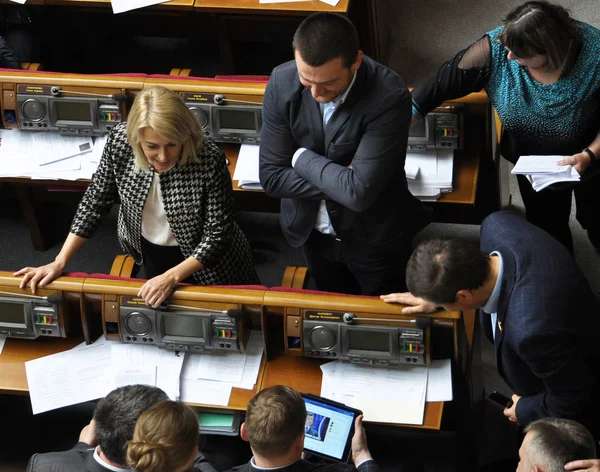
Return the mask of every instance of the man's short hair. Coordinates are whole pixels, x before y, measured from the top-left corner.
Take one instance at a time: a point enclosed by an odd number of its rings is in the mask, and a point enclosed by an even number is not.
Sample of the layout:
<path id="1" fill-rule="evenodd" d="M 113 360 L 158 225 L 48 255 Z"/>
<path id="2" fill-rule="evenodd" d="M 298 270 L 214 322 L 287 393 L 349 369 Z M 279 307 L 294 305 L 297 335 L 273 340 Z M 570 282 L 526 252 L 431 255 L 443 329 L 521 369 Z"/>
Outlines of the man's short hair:
<path id="1" fill-rule="evenodd" d="M 595 458 L 596 454 L 595 440 L 589 431 L 581 424 L 572 420 L 548 417 L 533 422 L 526 427 L 525 432 L 531 433 L 526 453 L 531 464 L 541 466 L 548 472 L 564 472 L 564 465 L 572 460 Z"/>
<path id="2" fill-rule="evenodd" d="M 245 422 L 249 442 L 252 449 L 259 454 L 268 457 L 279 457 L 289 452 L 293 444 L 304 432 L 306 416 L 306 407 L 303 399 L 297 391 L 290 387 L 278 385 L 263 390 L 250 400 L 247 410 Z"/>
<path id="3" fill-rule="evenodd" d="M 440 237 L 427 240 L 419 244 L 412 254 L 408 262 L 406 272 L 406 280 L 409 291 L 414 295 L 425 299 L 436 304 L 454 303 L 456 299 L 456 293 L 460 290 L 474 290 L 480 288 L 485 282 L 490 272 L 488 255 L 480 251 L 476 243 L 461 239 Z"/>
<path id="4" fill-rule="evenodd" d="M 168 400 L 167 394 L 159 388 L 143 385 L 133 385 L 118 388 L 114 390 L 98 403 L 94 413 L 94 417 L 96 424 L 96 434 L 100 448 L 105 456 L 112 462 L 126 466 L 126 445 L 132 438 L 136 422 L 141 413 L 160 401 Z"/>
<path id="5" fill-rule="evenodd" d="M 349 19 L 338 14 L 322 12 L 307 17 L 298 27 L 293 37 L 293 49 L 298 52 L 305 63 L 312 67 L 318 67 L 341 56 L 344 68 L 350 68 L 357 58 L 359 47 L 359 42 L 357 30 Z"/>

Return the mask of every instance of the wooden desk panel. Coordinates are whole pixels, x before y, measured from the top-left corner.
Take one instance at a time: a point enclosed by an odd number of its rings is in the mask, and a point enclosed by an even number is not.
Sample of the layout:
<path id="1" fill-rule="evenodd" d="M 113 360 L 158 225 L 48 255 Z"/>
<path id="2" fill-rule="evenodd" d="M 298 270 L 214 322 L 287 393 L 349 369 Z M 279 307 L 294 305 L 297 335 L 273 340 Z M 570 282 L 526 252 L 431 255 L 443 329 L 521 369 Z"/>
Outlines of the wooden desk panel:
<path id="1" fill-rule="evenodd" d="M 221 12 L 246 14 L 292 14 L 307 15 L 316 12 L 334 12 L 342 14 L 347 14 L 349 6 L 350 0 L 342 0 L 334 7 L 318 0 L 309 0 L 297 2 L 262 4 L 257 0 L 195 0 L 194 7 L 196 9 L 213 12 Z"/>
<path id="2" fill-rule="evenodd" d="M 327 361 L 299 357 L 281 356 L 268 362 L 262 383 L 262 389 L 275 385 L 286 385 L 304 393 L 309 393 L 320 396 L 322 377 L 322 372 L 319 366 Z M 425 406 L 424 421 L 423 425 L 418 426 L 412 425 L 395 425 L 393 426 L 434 430 L 439 430 L 441 426 L 442 415 L 443 411 L 443 402 L 427 402 Z"/>
<path id="3" fill-rule="evenodd" d="M 49 5 L 58 5 L 76 7 L 111 7 L 111 0 L 45 0 L 45 3 Z M 132 11 L 144 10 L 148 8 L 175 9 L 192 9 L 194 5 L 194 0 L 171 0 L 161 4 L 155 5 L 134 10 Z"/>
<path id="4" fill-rule="evenodd" d="M 83 338 L 55 339 L 47 339 L 27 340 L 8 338 L 0 357 L 0 393 L 5 394 L 17 394 L 28 395 L 29 393 L 25 370 L 25 362 L 31 360 L 68 350 L 83 342 Z"/>

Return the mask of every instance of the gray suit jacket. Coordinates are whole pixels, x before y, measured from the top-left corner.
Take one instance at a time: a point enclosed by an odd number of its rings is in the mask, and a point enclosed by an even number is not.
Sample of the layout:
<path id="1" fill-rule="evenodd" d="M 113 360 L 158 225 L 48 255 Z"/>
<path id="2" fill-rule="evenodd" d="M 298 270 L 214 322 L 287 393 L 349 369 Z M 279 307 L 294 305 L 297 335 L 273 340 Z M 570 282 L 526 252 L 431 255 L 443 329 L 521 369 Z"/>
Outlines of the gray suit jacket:
<path id="1" fill-rule="evenodd" d="M 394 241 L 403 235 L 415 233 L 429 222 L 429 216 L 422 205 L 408 191 L 404 169 L 409 126 L 411 118 L 411 96 L 404 82 L 396 73 L 365 56 L 358 70 L 355 81 L 344 103 L 336 111 L 324 128 L 319 105 L 300 82 L 294 60 L 274 68 L 264 96 L 260 152 L 260 178 L 262 186 L 269 196 L 281 198 L 281 222 L 284 234 L 291 245 L 297 247 L 305 242 L 315 224 L 320 201 L 325 199 L 330 220 L 339 238 L 375 246 Z M 303 147 L 307 149 L 292 169 L 291 160 L 296 150 Z"/>
<path id="2" fill-rule="evenodd" d="M 112 472 L 98 463 L 93 457 L 94 449 L 85 443 L 81 442 L 69 450 L 65 451 L 40 454 L 34 454 L 29 461 L 27 468 L 27 472 Z M 194 463 L 188 472 L 217 472 L 215 468 L 211 465 L 201 453 L 199 453 Z"/>

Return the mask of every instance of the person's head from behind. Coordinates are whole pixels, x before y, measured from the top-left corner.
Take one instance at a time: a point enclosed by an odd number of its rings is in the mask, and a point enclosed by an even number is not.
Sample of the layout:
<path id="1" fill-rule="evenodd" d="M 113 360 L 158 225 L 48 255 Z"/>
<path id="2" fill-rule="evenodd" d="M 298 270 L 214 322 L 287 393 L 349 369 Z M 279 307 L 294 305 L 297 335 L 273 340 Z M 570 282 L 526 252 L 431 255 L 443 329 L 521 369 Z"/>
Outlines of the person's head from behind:
<path id="1" fill-rule="evenodd" d="M 137 472 L 181 472 L 187 470 L 192 464 L 198 452 L 199 430 L 197 416 L 191 408 L 183 403 L 166 400 L 152 406 L 141 414 L 136 424 L 132 440 L 127 445 L 127 462 L 130 467 Z"/>
<path id="2" fill-rule="evenodd" d="M 413 252 L 407 264 L 406 273 L 407 287 L 412 294 L 444 308 L 449 311 L 458 311 L 463 309 L 476 308 L 484 304 L 488 297 L 482 297 L 480 290 L 484 285 L 490 275 L 489 256 L 480 251 L 476 243 L 456 238 L 440 238 L 428 239 L 420 243 Z"/>
<path id="3" fill-rule="evenodd" d="M 273 461 L 280 459 L 292 462 L 300 458 L 303 448 L 306 417 L 306 408 L 302 396 L 293 388 L 278 385 L 270 387 L 260 392 L 249 401 L 245 422 L 242 426 L 241 435 L 244 440 L 248 441 L 255 456 Z"/>
<path id="4" fill-rule="evenodd" d="M 526 434 L 519 450 L 519 463 L 516 472 L 564 472 L 564 465 L 571 461 L 596 457 L 596 448 L 594 439 L 590 432 L 582 425 L 572 420 L 553 418 L 544 418 L 531 423 L 525 430 Z"/>
<path id="5" fill-rule="evenodd" d="M 309 88 L 314 99 L 319 102 L 326 103 L 336 100 L 349 86 L 355 73 L 361 65 L 363 53 L 359 49 L 359 42 L 357 30 L 348 18 L 332 13 L 315 13 L 304 20 L 296 30 L 293 40 L 293 47 L 300 81 L 305 87 Z"/>
<path id="6" fill-rule="evenodd" d="M 157 173 L 165 172 L 177 164 L 184 165 L 190 160 L 197 160 L 197 151 L 202 143 L 202 132 L 200 124 L 182 100 L 175 92 L 160 86 L 155 86 L 141 91 L 136 97 L 133 104 L 127 120 L 127 136 L 134 153 L 136 168 L 141 171 L 148 171 L 150 165 Z"/>
<path id="7" fill-rule="evenodd" d="M 575 27 L 572 22 L 567 10 L 560 6 L 544 1 L 529 1 L 511 11 L 504 20 L 504 29 L 499 39 L 508 52 L 508 59 L 515 60 L 521 65 L 533 68 L 544 68 L 547 72 L 552 72 L 560 68 L 567 58 Z"/>
<path id="8" fill-rule="evenodd" d="M 95 410 L 94 417 L 98 442 L 100 449 L 105 457 L 112 462 L 126 467 L 126 444 L 132 438 L 136 422 L 141 413 L 157 403 L 168 399 L 167 395 L 159 388 L 143 385 L 133 385 L 119 388 L 111 392 L 99 402 Z"/>

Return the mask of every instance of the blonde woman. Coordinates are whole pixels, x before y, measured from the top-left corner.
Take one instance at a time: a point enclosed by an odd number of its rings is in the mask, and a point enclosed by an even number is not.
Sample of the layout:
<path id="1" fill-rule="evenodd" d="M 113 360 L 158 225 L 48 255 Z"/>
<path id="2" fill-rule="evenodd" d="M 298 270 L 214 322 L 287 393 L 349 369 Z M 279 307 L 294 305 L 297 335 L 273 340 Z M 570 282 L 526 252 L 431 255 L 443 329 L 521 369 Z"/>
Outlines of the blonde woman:
<path id="1" fill-rule="evenodd" d="M 196 414 L 190 407 L 182 403 L 167 400 L 158 403 L 142 413 L 137 420 L 132 440 L 127 444 L 127 463 L 134 472 L 180 472 L 187 471 L 216 472 L 213 466 L 198 452 L 199 430 Z"/>
<path id="2" fill-rule="evenodd" d="M 177 283 L 184 281 L 204 285 L 249 284 L 258 283 L 248 242 L 235 220 L 232 185 L 223 152 L 210 139 L 203 137 L 199 123 L 176 93 L 159 86 L 144 90 L 136 97 L 126 123 L 119 124 L 111 131 L 98 168 L 76 212 L 69 235 L 55 260 L 44 266 L 23 268 L 13 275 L 22 276 L 21 289 L 29 285 L 34 293 L 37 287 L 43 287 L 60 275 L 75 252 L 89 239 L 113 205 L 120 199 L 118 237 L 123 250 L 134 257 L 138 265 L 143 263 L 147 281 L 138 293 L 150 306 L 157 307 L 167 298 Z"/>

